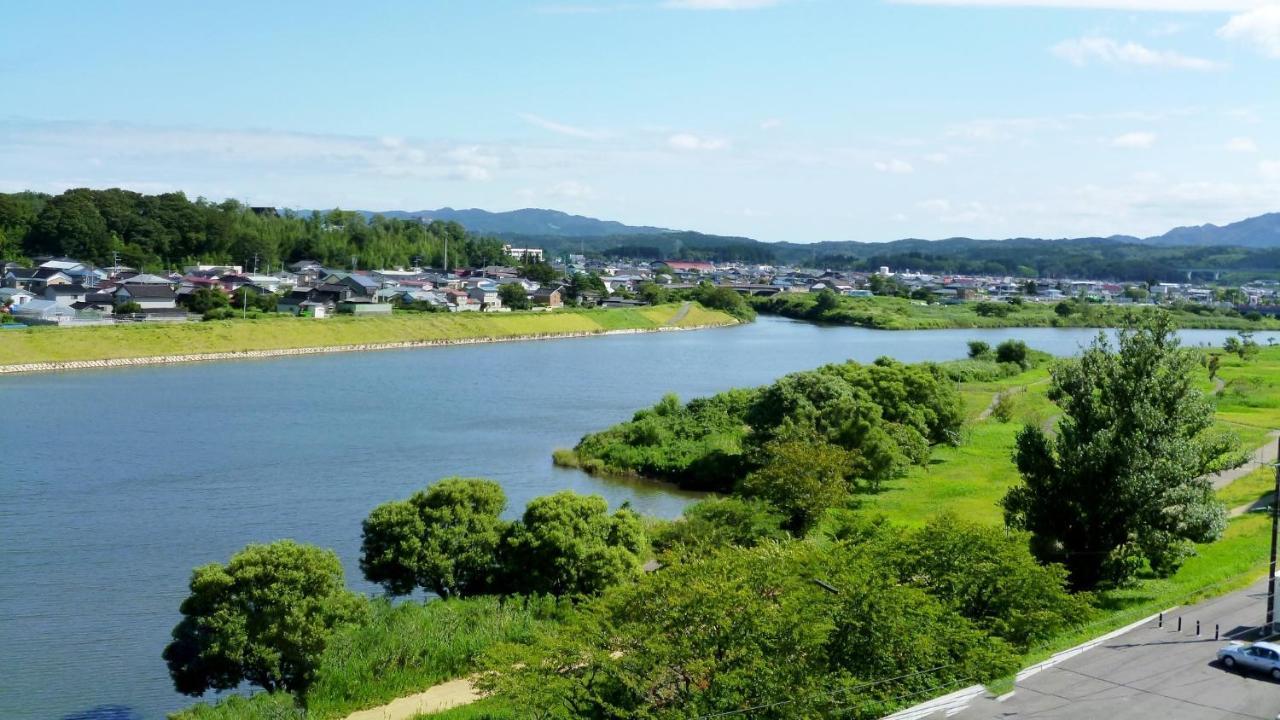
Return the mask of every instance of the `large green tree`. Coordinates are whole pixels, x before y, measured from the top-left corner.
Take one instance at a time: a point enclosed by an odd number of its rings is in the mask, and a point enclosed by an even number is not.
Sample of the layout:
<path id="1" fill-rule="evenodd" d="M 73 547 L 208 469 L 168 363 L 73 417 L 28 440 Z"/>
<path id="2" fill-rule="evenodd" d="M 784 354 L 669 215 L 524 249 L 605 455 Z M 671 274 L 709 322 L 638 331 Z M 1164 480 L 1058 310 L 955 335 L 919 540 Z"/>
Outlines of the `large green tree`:
<path id="1" fill-rule="evenodd" d="M 514 592 L 563 596 L 593 595 L 612 585 L 638 576 L 641 566 L 641 553 L 646 541 L 638 515 L 626 507 L 609 514 L 606 501 L 600 496 L 585 496 L 566 491 L 537 498 L 529 502 L 520 520 L 513 524 L 503 541 L 509 588 Z"/>
<path id="2" fill-rule="evenodd" d="M 785 517 L 785 527 L 798 537 L 804 536 L 822 516 L 827 509 L 843 503 L 849 495 L 848 475 L 854 471 L 855 459 L 851 452 L 815 436 L 777 437 L 761 447 L 762 463 L 758 468 L 746 476 L 738 487 L 738 492 L 745 496 L 762 499 L 777 508 Z"/>
<path id="3" fill-rule="evenodd" d="M 1225 514 L 1204 474 L 1215 469 L 1232 446 L 1230 439 L 1212 431 L 1213 409 L 1209 400 L 1196 386 L 1197 356 L 1180 346 L 1171 320 L 1163 314 L 1119 330 L 1116 348 L 1101 334 L 1079 358 L 1062 362 L 1053 369 L 1050 396 L 1063 411 L 1054 436 L 1030 424 L 1018 434 L 1015 458 L 1023 481 L 1002 500 L 1009 526 L 1030 531 L 1033 552 L 1043 561 L 1064 563 L 1078 589 L 1127 580 L 1146 563 L 1159 574 L 1169 574 L 1193 551 L 1192 544 L 1217 539 L 1225 528 Z"/>
<path id="4" fill-rule="evenodd" d="M 388 502 L 375 508 L 363 523 L 363 540 L 360 564 L 366 579 L 383 586 L 389 594 L 402 595 L 421 587 L 444 598 L 470 595 L 493 589 L 499 569 L 496 552 L 507 525 L 499 518 L 507 502 L 501 486 L 491 480 L 451 478 L 441 481 L 403 501 Z"/>
<path id="5" fill-rule="evenodd" d="M 359 619 L 366 610 L 364 598 L 346 590 L 341 566 L 335 553 L 287 540 L 264 545 L 251 545 L 232 557 L 227 565 L 215 563 L 195 568 L 190 583 L 190 595 L 181 605 L 182 619 L 172 632 L 173 641 L 163 651 L 176 691 L 197 697 L 210 690 L 229 690 L 247 682 L 269 691 L 302 691 L 312 681 L 317 663 L 335 629 Z"/>

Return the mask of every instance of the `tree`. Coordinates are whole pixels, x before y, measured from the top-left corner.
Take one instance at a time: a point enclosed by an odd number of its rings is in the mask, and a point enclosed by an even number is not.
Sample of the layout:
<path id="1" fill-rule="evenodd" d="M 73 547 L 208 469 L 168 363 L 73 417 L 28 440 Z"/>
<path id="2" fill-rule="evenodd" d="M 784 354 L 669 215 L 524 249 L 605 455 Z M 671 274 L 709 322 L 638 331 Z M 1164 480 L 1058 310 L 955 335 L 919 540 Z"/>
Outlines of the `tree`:
<path id="1" fill-rule="evenodd" d="M 190 596 L 181 604 L 182 619 L 172 632 L 173 640 L 162 653 L 177 691 L 197 697 L 210 690 L 230 690 L 247 681 L 270 692 L 281 690 L 300 692 L 313 680 L 316 664 L 336 628 L 357 621 L 365 611 L 364 598 L 345 589 L 342 568 L 334 552 L 285 540 L 265 545 L 251 545 L 232 557 L 227 566 L 215 563 L 195 568 L 190 583 Z"/>
<path id="2" fill-rule="evenodd" d="M 1233 445 L 1223 436 L 1210 432 L 1213 422 L 1213 406 L 1194 385 L 1195 355 L 1179 346 L 1170 317 L 1163 315 L 1137 323 L 1131 318 L 1119 333 L 1116 350 L 1101 334 L 1079 359 L 1065 361 L 1053 369 L 1049 396 L 1063 410 L 1055 438 L 1030 424 L 1018 434 L 1015 458 L 1023 481 L 1002 500 L 1008 526 L 1031 532 L 1032 551 L 1043 561 L 1064 563 L 1076 588 L 1091 588 L 1102 583 L 1125 581 L 1146 562 L 1158 574 L 1169 575 L 1192 550 L 1192 543 L 1215 540 L 1225 528 L 1225 514 L 1205 476 Z"/>
<path id="3" fill-rule="evenodd" d="M 521 519 L 508 528 L 503 544 L 508 586 L 512 591 L 529 594 L 545 593 L 560 596 L 594 595 L 612 585 L 637 576 L 641 567 L 640 553 L 644 546 L 644 535 L 638 516 L 626 507 L 610 514 L 605 500 L 599 496 L 585 496 L 566 491 L 533 499 L 526 507 Z"/>
<path id="4" fill-rule="evenodd" d="M 521 268 L 521 274 L 526 278 L 532 281 L 542 284 L 552 283 L 560 278 L 560 273 L 551 264 L 540 261 L 531 261 L 524 264 Z"/>
<path id="5" fill-rule="evenodd" d="M 1124 297 L 1134 301 L 1139 302 L 1148 298 L 1150 294 L 1146 288 L 1139 286 L 1127 286 L 1123 292 Z"/>
<path id="6" fill-rule="evenodd" d="M 1253 333 L 1250 331 L 1238 331 L 1237 336 L 1229 337 L 1224 341 L 1224 350 L 1228 353 L 1239 355 L 1240 359 L 1246 361 L 1257 355 L 1260 351 L 1260 347 L 1253 339 Z"/>
<path id="7" fill-rule="evenodd" d="M 218 308 L 230 308 L 230 301 L 226 294 L 219 289 L 209 288 L 200 288 L 187 295 L 184 304 L 190 312 L 202 314 Z"/>
<path id="8" fill-rule="evenodd" d="M 838 308 L 840 304 L 838 295 L 833 291 L 829 289 L 824 289 L 818 293 L 813 308 L 813 312 L 814 316 L 819 317 L 829 312 Z"/>
<path id="9" fill-rule="evenodd" d="M 1013 363 L 1018 365 L 1025 369 L 1029 367 L 1030 357 L 1030 352 L 1028 347 L 1025 342 L 1014 340 L 1007 340 L 1000 343 L 996 349 L 996 361 L 1002 363 Z"/>
<path id="10" fill-rule="evenodd" d="M 655 550 L 691 554 L 706 554 L 725 547 L 751 547 L 768 540 L 783 540 L 789 535 L 781 528 L 786 518 L 777 508 L 765 501 L 738 497 L 708 499 L 688 506 L 684 511 L 681 519 L 661 525 L 652 537 Z"/>
<path id="11" fill-rule="evenodd" d="M 130 300 L 115 306 L 114 310 L 115 314 L 122 315 L 143 313 L 143 309 L 140 304 L 134 301 Z"/>
<path id="12" fill-rule="evenodd" d="M 1072 315 L 1077 311 L 1073 302 L 1064 300 L 1056 304 L 1054 310 L 1056 315 L 1064 318 Z"/>
<path id="13" fill-rule="evenodd" d="M 499 288 L 499 296 L 503 305 L 514 310 L 523 310 L 531 308 L 531 301 L 523 285 L 516 282 L 503 284 Z"/>
<path id="14" fill-rule="evenodd" d="M 968 341 L 968 357 L 972 359 L 986 359 L 992 357 L 992 351 L 990 345 L 983 341 L 975 341 Z"/>
<path id="15" fill-rule="evenodd" d="M 110 235 L 106 223 L 93 201 L 92 191 L 77 188 L 49 200 L 40 213 L 31 232 L 31 253 L 63 254 L 96 262 L 108 260 L 110 256 Z"/>
<path id="16" fill-rule="evenodd" d="M 652 282 L 642 282 L 637 287 L 637 294 L 643 301 L 651 305 L 659 305 L 668 302 L 670 294 L 668 290 L 660 285 Z"/>
<path id="17" fill-rule="evenodd" d="M 760 468 L 747 475 L 739 485 L 738 491 L 745 496 L 762 499 L 778 508 L 786 518 L 784 526 L 797 537 L 804 537 L 827 509 L 845 502 L 849 492 L 847 477 L 854 469 L 854 459 L 847 450 L 814 437 L 810 438 L 778 438 L 763 446 L 764 462 Z"/>
<path id="18" fill-rule="evenodd" d="M 367 580 L 383 586 L 390 595 L 405 595 L 420 586 L 444 598 L 470 595 L 491 590 L 496 585 L 498 569 L 497 550 L 506 525 L 499 517 L 507 502 L 501 486 L 491 480 L 449 477 L 403 501 L 393 501 L 376 507 L 364 522 L 360 566 Z"/>

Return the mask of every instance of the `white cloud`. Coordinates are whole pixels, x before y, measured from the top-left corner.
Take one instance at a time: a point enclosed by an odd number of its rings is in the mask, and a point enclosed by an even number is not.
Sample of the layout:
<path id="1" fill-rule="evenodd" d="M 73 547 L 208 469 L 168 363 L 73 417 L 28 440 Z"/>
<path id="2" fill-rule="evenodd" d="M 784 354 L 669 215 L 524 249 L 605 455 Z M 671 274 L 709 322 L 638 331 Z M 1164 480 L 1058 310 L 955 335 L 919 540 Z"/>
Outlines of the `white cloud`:
<path id="1" fill-rule="evenodd" d="M 1272 4 L 1257 8 L 1231 18 L 1225 25 L 1218 30 L 1218 35 L 1226 39 L 1246 42 L 1265 55 L 1274 58 L 1280 58 L 1280 4 Z"/>
<path id="2" fill-rule="evenodd" d="M 761 130 L 771 130 L 779 128 L 783 126 L 783 121 L 778 118 L 769 118 L 762 121 L 759 126 Z"/>
<path id="3" fill-rule="evenodd" d="M 1256 143 L 1253 139 L 1246 137 L 1236 137 L 1228 141 L 1225 146 L 1225 149 L 1231 152 L 1246 153 L 1253 153 L 1258 151 L 1258 147 Z"/>
<path id="4" fill-rule="evenodd" d="M 1149 132 L 1131 132 L 1113 138 L 1110 143 L 1113 147 L 1133 149 L 1146 149 L 1151 148 L 1155 143 L 1158 137 L 1154 134 Z"/>
<path id="5" fill-rule="evenodd" d="M 950 159 L 950 154 L 943 152 L 938 152 L 934 153 L 925 154 L 924 159 L 929 162 L 940 165 L 949 163 Z"/>
<path id="6" fill-rule="evenodd" d="M 609 137 L 609 133 L 602 131 L 588 129 L 561 123 L 528 113 L 520 113 L 519 117 L 525 121 L 540 128 L 562 135 L 579 138 L 597 140 Z"/>
<path id="7" fill-rule="evenodd" d="M 909 174 L 914 172 L 914 167 L 909 163 L 903 160 L 894 158 L 888 161 L 876 161 L 873 165 L 875 169 L 881 172 L 893 174 Z"/>
<path id="8" fill-rule="evenodd" d="M 950 225 L 998 225 L 1005 223 L 1005 218 L 982 202 L 974 201 L 955 203 L 947 199 L 937 198 L 916 203 L 917 208 L 934 216 L 937 221 Z"/>
<path id="9" fill-rule="evenodd" d="M 1259 172 L 1266 179 L 1274 181 L 1280 181 L 1280 160 L 1275 160 L 1271 161 L 1264 161 L 1259 163 Z"/>
<path id="10" fill-rule="evenodd" d="M 720 138 L 700 136 L 689 133 L 677 133 L 668 137 L 667 142 L 668 146 L 677 150 L 706 151 L 721 150 L 729 147 L 729 143 L 726 139 Z"/>
<path id="11" fill-rule="evenodd" d="M 1269 0 L 890 0 L 898 4 L 948 6 L 1021 7 L 1040 7 L 1078 9 L 1096 9 L 1163 12 L 1232 12 L 1250 10 L 1265 5 Z"/>
<path id="12" fill-rule="evenodd" d="M 1094 62 L 1115 65 L 1132 65 L 1203 71 L 1220 69 L 1223 64 L 1207 59 L 1184 55 L 1176 52 L 1154 50 L 1133 42 L 1121 43 L 1113 39 L 1104 37 L 1083 37 L 1062 41 L 1050 49 L 1053 54 L 1078 66 L 1084 66 Z"/>
<path id="13" fill-rule="evenodd" d="M 674 9 L 701 10 L 743 10 L 770 7 L 780 4 L 782 0 L 666 0 L 662 3 L 663 7 Z"/>

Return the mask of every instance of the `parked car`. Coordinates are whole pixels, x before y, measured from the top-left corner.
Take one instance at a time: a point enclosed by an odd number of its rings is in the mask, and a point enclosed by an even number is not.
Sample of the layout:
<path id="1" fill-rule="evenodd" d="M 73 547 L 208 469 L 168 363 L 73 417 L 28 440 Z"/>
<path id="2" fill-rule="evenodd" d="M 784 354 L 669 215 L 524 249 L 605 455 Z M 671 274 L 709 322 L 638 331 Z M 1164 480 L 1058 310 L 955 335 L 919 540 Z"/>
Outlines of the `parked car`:
<path id="1" fill-rule="evenodd" d="M 1223 666 L 1229 670 L 1238 669 L 1242 671 L 1258 671 L 1269 675 L 1274 679 L 1280 681 L 1280 645 L 1267 642 L 1260 642 L 1249 644 L 1236 641 L 1218 651 L 1217 656 Z"/>

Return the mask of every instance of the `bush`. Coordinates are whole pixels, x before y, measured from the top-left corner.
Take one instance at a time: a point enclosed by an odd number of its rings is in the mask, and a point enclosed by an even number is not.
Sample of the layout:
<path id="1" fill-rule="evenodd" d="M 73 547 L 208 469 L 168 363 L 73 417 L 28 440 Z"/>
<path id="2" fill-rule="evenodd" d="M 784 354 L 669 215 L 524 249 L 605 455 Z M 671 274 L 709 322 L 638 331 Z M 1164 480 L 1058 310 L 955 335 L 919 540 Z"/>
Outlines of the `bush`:
<path id="1" fill-rule="evenodd" d="M 134 301 L 127 301 L 115 307 L 114 313 L 122 315 L 143 313 L 143 309 L 140 304 Z"/>
<path id="2" fill-rule="evenodd" d="M 968 341 L 968 357 L 972 359 L 984 359 L 992 357 L 992 353 L 990 345 L 983 341 L 975 341 Z"/>
<path id="3" fill-rule="evenodd" d="M 998 345 L 996 349 L 996 358 L 999 363 L 1012 363 L 1017 365 L 1024 369 L 1029 368 L 1029 349 L 1025 342 L 1014 340 L 1006 340 Z"/>
<path id="4" fill-rule="evenodd" d="M 204 312 L 202 318 L 206 321 L 210 321 L 231 319 L 237 317 L 236 311 L 228 306 L 223 307 L 215 307 Z"/>
<path id="5" fill-rule="evenodd" d="M 980 316 L 985 317 L 1005 318 L 1014 312 L 1015 307 L 1007 303 L 987 302 L 979 302 L 974 307 L 975 312 Z"/>

